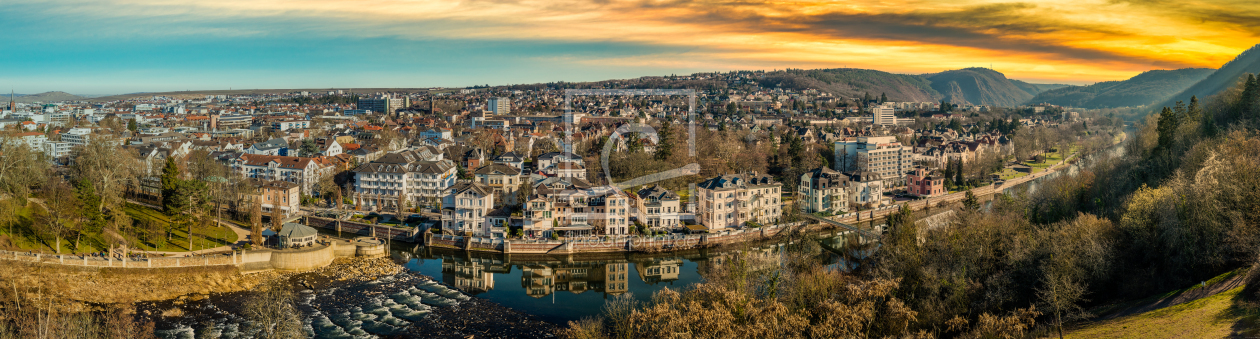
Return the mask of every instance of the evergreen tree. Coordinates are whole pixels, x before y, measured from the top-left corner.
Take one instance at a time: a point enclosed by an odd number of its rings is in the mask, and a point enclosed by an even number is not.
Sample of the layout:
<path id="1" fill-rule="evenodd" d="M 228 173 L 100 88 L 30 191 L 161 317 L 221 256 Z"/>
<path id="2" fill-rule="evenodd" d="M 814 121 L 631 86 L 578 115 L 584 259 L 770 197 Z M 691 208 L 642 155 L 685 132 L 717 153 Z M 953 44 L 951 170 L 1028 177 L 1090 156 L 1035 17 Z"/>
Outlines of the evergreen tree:
<path id="1" fill-rule="evenodd" d="M 881 93 L 880 102 L 881 104 L 887 102 L 888 100 L 888 99 L 885 93 Z"/>
<path id="2" fill-rule="evenodd" d="M 972 210 L 978 210 L 980 205 L 976 196 L 972 192 L 971 190 L 966 191 L 964 200 L 962 202 L 965 208 Z"/>
<path id="3" fill-rule="evenodd" d="M 1158 137 L 1158 144 L 1157 149 L 1169 149 L 1175 139 L 1175 133 L 1178 126 L 1176 114 L 1173 110 L 1168 107 L 1164 107 L 1159 116 L 1157 125 Z"/>
<path id="4" fill-rule="evenodd" d="M 667 160 L 672 156 L 674 144 L 673 136 L 671 131 L 672 125 L 669 119 L 664 119 L 660 131 L 658 131 L 658 137 L 659 141 L 655 151 L 654 158 L 658 160 Z"/>
<path id="5" fill-rule="evenodd" d="M 162 206 L 166 215 L 174 215 L 182 210 L 184 200 L 179 197 L 181 183 L 180 174 L 180 170 L 172 157 L 168 157 L 164 168 L 161 177 Z"/>
<path id="6" fill-rule="evenodd" d="M 138 129 L 138 127 L 135 119 L 129 119 L 127 127 L 129 131 L 136 132 Z"/>
<path id="7" fill-rule="evenodd" d="M 1239 103 L 1239 113 L 1243 116 L 1249 116 L 1253 114 L 1255 110 L 1256 99 L 1260 90 L 1256 81 L 1254 74 L 1248 74 Z"/>
<path id="8" fill-rule="evenodd" d="M 963 163 L 961 158 L 958 158 L 955 173 L 955 180 L 956 185 L 963 185 L 965 178 L 964 179 Z"/>
<path id="9" fill-rule="evenodd" d="M 1202 111 L 1200 107 L 1196 96 L 1192 96 L 1191 100 L 1186 112 L 1187 115 L 1185 121 L 1196 121 L 1202 119 Z"/>

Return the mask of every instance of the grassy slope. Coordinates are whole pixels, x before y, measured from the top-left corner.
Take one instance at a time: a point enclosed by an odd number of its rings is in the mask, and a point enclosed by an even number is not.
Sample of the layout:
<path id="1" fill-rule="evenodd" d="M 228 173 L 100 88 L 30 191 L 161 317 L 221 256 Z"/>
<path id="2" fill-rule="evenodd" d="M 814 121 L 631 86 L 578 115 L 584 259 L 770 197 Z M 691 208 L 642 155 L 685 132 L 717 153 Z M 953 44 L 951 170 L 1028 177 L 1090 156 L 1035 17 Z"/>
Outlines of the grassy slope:
<path id="1" fill-rule="evenodd" d="M 55 240 L 50 239 L 43 241 L 36 238 L 32 232 L 35 222 L 31 217 L 34 205 L 32 204 L 18 210 L 18 221 L 13 228 L 13 234 L 9 234 L 9 227 L 0 227 L 0 234 L 7 235 L 16 247 L 22 250 L 28 250 L 54 252 Z M 193 233 L 197 235 L 194 245 L 198 249 L 212 248 L 237 242 L 236 233 L 225 227 L 196 227 Z M 141 242 L 136 242 L 140 249 L 146 250 L 180 252 L 188 250 L 187 229 L 173 230 L 170 241 L 157 244 L 149 244 Z M 160 212 L 143 206 L 128 204 L 124 211 L 135 220 L 151 220 L 160 224 L 165 225 L 170 223 L 168 218 Z M 81 242 L 81 247 L 77 252 L 81 253 L 100 252 L 108 249 L 108 245 L 100 234 L 85 234 Z M 61 253 L 76 253 L 73 243 L 74 239 L 62 239 L 61 248 Z"/>
<path id="2" fill-rule="evenodd" d="M 1092 323 L 1088 323 L 1067 332 L 1065 337 L 1072 338 L 1213 338 L 1247 336 L 1252 337 L 1260 333 L 1257 329 L 1257 321 L 1260 316 L 1260 311 L 1253 306 L 1244 305 L 1238 301 L 1238 295 L 1244 287 L 1240 286 L 1220 293 L 1181 304 Z M 1155 302 L 1201 288 L 1197 285 L 1188 288 L 1169 292 L 1143 300 L 1096 309 L 1094 313 L 1108 313 Z M 1240 271 L 1233 271 L 1207 281 L 1206 285 L 1210 287 L 1234 277 Z"/>

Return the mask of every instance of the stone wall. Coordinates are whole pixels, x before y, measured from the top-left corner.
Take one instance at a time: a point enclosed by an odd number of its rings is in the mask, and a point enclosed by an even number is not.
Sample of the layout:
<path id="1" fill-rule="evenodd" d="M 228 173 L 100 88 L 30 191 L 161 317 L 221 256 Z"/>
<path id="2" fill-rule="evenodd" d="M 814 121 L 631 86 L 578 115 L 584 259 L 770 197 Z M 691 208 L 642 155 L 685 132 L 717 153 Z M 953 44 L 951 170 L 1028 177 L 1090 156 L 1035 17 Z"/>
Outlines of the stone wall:
<path id="1" fill-rule="evenodd" d="M 323 267 L 331 264 L 335 256 L 333 246 L 325 245 L 316 245 L 315 247 L 299 250 L 272 251 L 270 261 L 271 267 L 278 270 L 290 270 L 297 271 L 314 269 Z"/>

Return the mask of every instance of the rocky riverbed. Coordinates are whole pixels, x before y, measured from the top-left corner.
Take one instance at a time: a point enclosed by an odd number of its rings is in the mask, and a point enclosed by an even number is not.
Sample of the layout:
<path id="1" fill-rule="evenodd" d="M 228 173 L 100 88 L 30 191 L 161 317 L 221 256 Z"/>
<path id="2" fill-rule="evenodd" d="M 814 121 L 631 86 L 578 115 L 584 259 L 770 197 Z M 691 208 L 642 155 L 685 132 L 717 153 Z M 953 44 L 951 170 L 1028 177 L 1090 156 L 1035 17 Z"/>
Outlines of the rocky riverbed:
<path id="1" fill-rule="evenodd" d="M 285 274 L 277 276 L 297 293 L 298 305 L 307 336 L 313 338 L 512 338 L 552 338 L 559 326 L 492 302 L 471 296 L 428 277 L 408 271 L 388 258 L 371 259 L 338 259 L 334 264 L 319 270 L 294 274 Z M 250 297 L 250 292 L 191 295 L 171 300 L 144 303 L 137 306 L 138 316 L 158 322 L 159 338 L 250 338 L 248 320 L 241 316 L 240 306 Z"/>

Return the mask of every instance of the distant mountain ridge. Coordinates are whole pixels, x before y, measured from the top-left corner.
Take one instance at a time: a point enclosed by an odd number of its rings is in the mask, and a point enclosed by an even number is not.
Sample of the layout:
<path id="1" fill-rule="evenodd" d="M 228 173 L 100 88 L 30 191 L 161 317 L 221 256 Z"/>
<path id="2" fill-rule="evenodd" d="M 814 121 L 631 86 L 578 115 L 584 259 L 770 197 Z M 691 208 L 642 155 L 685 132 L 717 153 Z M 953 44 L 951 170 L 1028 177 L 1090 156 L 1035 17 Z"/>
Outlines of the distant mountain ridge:
<path id="1" fill-rule="evenodd" d="M 1175 70 L 1153 70 L 1145 72 L 1126 80 L 1102 82 L 1086 86 L 1072 86 L 1046 91 L 1029 100 L 1029 103 L 1044 103 L 1081 108 L 1107 108 L 1148 105 L 1167 99 L 1208 77 L 1215 70 L 1207 68 L 1188 68 Z"/>
<path id="2" fill-rule="evenodd" d="M 1036 86 L 1026 85 L 1022 88 L 1006 77 L 1001 73 L 985 68 L 966 68 L 966 69 L 946 71 L 925 76 L 931 83 L 932 88 L 942 94 L 944 100 L 959 104 L 990 105 L 1010 107 L 1022 104 L 1033 97 Z"/>
<path id="3" fill-rule="evenodd" d="M 839 69 L 791 70 L 769 72 L 759 83 L 764 87 L 779 87 L 799 90 L 816 89 L 839 97 L 860 98 L 867 94 L 877 98 L 882 94 L 887 96 L 890 101 L 904 101 L 925 102 L 945 100 L 960 104 L 965 103 L 998 106 L 1016 106 L 1024 103 L 1035 95 L 1044 91 L 1069 86 L 1060 84 L 1034 84 L 1006 78 L 1002 73 L 984 68 L 970 68 L 923 75 L 897 74 L 873 70 L 844 68 Z"/>
<path id="4" fill-rule="evenodd" d="M 36 94 L 14 94 L 14 101 L 20 103 L 52 102 L 83 100 L 88 99 L 87 97 L 75 95 L 59 91 L 53 91 Z M 9 94 L 5 94 L 0 96 L 0 100 L 7 103 L 9 100 Z"/>
<path id="5" fill-rule="evenodd" d="M 1191 96 L 1197 96 L 1201 98 L 1219 93 L 1233 86 L 1248 73 L 1260 73 L 1260 43 L 1245 51 L 1232 60 L 1193 85 L 1164 100 L 1154 107 L 1173 106 L 1177 100 L 1188 101 Z"/>

